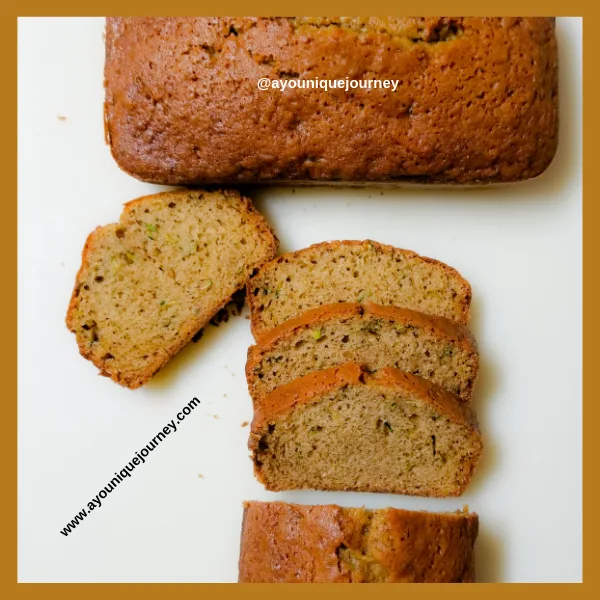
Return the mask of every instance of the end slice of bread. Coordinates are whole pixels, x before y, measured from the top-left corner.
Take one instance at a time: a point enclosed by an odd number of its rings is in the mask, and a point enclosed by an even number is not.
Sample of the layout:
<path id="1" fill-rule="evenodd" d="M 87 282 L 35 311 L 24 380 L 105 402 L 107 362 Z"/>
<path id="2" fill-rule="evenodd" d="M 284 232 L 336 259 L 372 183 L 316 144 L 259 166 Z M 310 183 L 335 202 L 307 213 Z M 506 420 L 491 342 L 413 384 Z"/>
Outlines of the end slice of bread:
<path id="1" fill-rule="evenodd" d="M 474 338 L 465 326 L 451 320 L 397 307 L 373 304 L 339 303 L 313 309 L 274 328 L 261 337 L 260 342 L 249 349 L 246 373 L 249 391 L 254 400 L 273 391 L 277 387 L 288 383 L 311 372 L 351 362 L 362 364 L 370 371 L 392 366 L 425 378 L 458 395 L 462 401 L 469 403 L 478 370 L 479 356 Z"/>
<path id="2" fill-rule="evenodd" d="M 478 534 L 479 520 L 477 514 L 464 511 L 437 513 L 389 508 L 374 510 L 326 505 L 309 506 L 279 502 L 253 502 L 244 503 L 239 564 L 239 583 L 469 583 L 475 581 L 474 546 Z"/>
<path id="3" fill-rule="evenodd" d="M 129 388 L 136 388 L 144 384 L 216 314 L 246 282 L 252 273 L 275 255 L 278 242 L 264 218 L 256 212 L 249 200 L 232 191 L 175 190 L 141 198 L 127 204 L 119 222 L 97 228 L 87 239 L 66 319 L 67 326 L 75 334 L 81 354 L 96 365 L 102 374 Z"/>
<path id="4" fill-rule="evenodd" d="M 282 255 L 267 264 L 248 282 L 247 295 L 251 310 L 252 330 L 258 342 L 265 332 L 306 311 L 319 306 L 341 302 L 371 302 L 383 305 L 394 305 L 448 318 L 466 324 L 469 318 L 471 291 L 469 283 L 453 268 L 445 264 L 409 251 L 367 240 L 363 241 L 340 241 L 321 243 L 299 251 Z"/>
<path id="5" fill-rule="evenodd" d="M 482 441 L 473 412 L 454 395 L 419 377 L 388 367 L 373 374 L 366 373 L 356 362 L 311 373 L 277 389 L 257 402 L 249 443 L 257 478 L 271 491 L 302 489 L 381 492 L 440 497 L 461 495 L 470 481 L 482 449 Z"/>

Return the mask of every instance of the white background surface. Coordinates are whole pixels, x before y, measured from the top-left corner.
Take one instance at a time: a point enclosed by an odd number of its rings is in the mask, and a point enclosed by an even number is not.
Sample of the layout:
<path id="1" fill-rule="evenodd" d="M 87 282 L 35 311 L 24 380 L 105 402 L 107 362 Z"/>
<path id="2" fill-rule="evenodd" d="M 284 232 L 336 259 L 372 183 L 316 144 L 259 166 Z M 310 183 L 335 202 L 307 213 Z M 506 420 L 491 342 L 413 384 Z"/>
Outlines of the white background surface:
<path id="1" fill-rule="evenodd" d="M 209 326 L 201 342 L 187 346 L 147 387 L 131 392 L 98 375 L 92 364 L 82 359 L 63 321 L 85 238 L 94 227 L 118 220 L 122 203 L 161 188 L 139 182 L 118 170 L 103 139 L 103 21 L 99 19 L 28 19 L 19 21 L 19 581 L 139 581 L 162 582 L 236 581 L 243 499 L 265 499 L 451 511 L 467 503 L 480 514 L 481 530 L 477 548 L 479 581 L 579 581 L 581 577 L 581 34 L 580 19 L 559 19 L 561 131 L 559 152 L 549 171 L 537 180 L 509 187 L 473 190 L 404 190 L 282 189 L 256 190 L 256 205 L 272 222 L 286 252 L 328 239 L 374 239 L 437 258 L 457 267 L 473 286 L 472 327 L 480 346 L 483 364 L 474 400 L 487 446 L 469 492 L 461 499 L 433 499 L 357 493 L 267 493 L 254 479 L 246 445 L 249 428 L 240 425 L 252 418 L 243 372 L 247 348 L 252 342 L 247 319 L 236 318 L 217 329 Z M 195 395 L 203 402 L 84 522 L 65 538 L 60 530 Z"/>

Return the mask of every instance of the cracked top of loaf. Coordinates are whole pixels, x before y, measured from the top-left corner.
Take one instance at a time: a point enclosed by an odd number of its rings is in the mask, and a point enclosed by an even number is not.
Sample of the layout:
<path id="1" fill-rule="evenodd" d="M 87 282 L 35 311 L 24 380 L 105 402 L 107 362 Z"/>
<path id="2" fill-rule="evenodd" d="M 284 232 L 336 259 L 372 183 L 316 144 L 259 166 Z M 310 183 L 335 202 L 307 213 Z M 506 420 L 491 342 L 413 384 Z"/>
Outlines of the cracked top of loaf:
<path id="1" fill-rule="evenodd" d="M 237 183 L 269 181 L 380 182 L 405 180 L 438 183 L 511 182 L 538 176 L 549 165 L 556 151 L 558 114 L 557 55 L 554 18 L 329 18 L 283 17 L 279 18 L 221 17 L 143 18 L 108 18 L 106 27 L 105 106 L 106 136 L 119 167 L 142 180 L 163 184 Z M 298 85 L 315 80 L 396 80 L 397 89 L 299 89 Z M 294 88 L 258 90 L 260 79 L 294 81 Z"/>
<path id="2" fill-rule="evenodd" d="M 239 583 L 469 583 L 475 581 L 475 565 L 474 546 L 479 526 L 478 514 L 466 511 L 451 513 L 436 513 L 388 508 L 376 510 L 325 505 L 310 506 L 277 502 L 253 502 L 244 502 L 239 565 Z"/>

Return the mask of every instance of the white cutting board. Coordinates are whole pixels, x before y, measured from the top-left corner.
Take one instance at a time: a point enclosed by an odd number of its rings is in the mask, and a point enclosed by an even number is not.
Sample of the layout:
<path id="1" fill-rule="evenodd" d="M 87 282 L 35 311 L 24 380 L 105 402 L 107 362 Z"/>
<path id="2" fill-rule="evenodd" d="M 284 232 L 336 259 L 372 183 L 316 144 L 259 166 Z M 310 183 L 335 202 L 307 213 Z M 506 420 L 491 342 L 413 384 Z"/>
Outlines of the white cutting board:
<path id="1" fill-rule="evenodd" d="M 513 186 L 472 190 L 403 190 L 300 188 L 258 190 L 254 199 L 273 225 L 285 251 L 332 239 L 372 239 L 416 251 L 454 265 L 473 285 L 472 327 L 480 346 L 483 363 L 474 401 L 486 442 L 485 453 L 472 485 L 461 499 L 433 499 L 357 493 L 267 493 L 254 479 L 246 445 L 252 412 L 243 377 L 246 352 L 252 340 L 247 319 L 237 317 L 218 329 L 209 326 L 201 342 L 187 346 L 147 387 L 131 392 L 98 375 L 94 366 L 79 356 L 74 337 L 63 323 L 85 237 L 95 226 L 117 220 L 124 202 L 161 189 L 138 181 L 118 170 L 103 139 L 103 19 L 20 19 L 19 25 L 19 580 L 25 582 L 234 582 L 236 578 L 243 499 L 255 499 L 452 511 L 466 503 L 481 516 L 481 529 L 477 549 L 479 581 L 580 581 L 582 574 L 581 468 L 582 342 L 581 19 L 558 19 L 561 126 L 559 152 L 549 171 L 537 180 Z M 194 396 L 202 402 L 167 439 L 66 538 L 60 531 Z"/>

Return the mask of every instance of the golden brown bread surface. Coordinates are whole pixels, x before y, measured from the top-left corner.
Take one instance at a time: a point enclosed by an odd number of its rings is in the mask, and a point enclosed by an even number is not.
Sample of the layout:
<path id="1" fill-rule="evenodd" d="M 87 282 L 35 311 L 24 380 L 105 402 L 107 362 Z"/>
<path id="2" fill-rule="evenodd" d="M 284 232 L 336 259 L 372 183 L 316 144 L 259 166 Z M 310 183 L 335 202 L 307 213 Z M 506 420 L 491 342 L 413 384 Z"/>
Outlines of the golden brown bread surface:
<path id="1" fill-rule="evenodd" d="M 251 311 L 251 326 L 254 337 L 259 341 L 271 329 L 316 307 L 342 302 L 357 303 L 371 302 L 386 306 L 397 306 L 444 317 L 466 324 L 470 317 L 471 286 L 454 268 L 437 260 L 422 256 L 410 250 L 402 249 L 370 240 L 345 240 L 319 243 L 303 249 L 281 255 L 266 264 L 247 282 L 247 298 Z"/>
<path id="2" fill-rule="evenodd" d="M 361 508 L 344 508 L 334 505 L 308 506 L 275 502 L 245 502 L 239 564 L 239 583 L 469 583 L 475 581 L 474 546 L 478 532 L 478 514 L 465 512 L 447 513 L 418 512 L 389 508 L 374 511 Z"/>
<path id="3" fill-rule="evenodd" d="M 537 176 L 550 164 L 556 150 L 558 113 L 557 60 L 554 18 L 542 18 L 324 17 L 236 18 L 216 17 L 146 18 L 107 18 L 106 35 L 106 136 L 120 168 L 141 179 L 160 184 L 187 184 L 309 180 L 334 181 L 509 182 Z M 398 80 L 398 90 L 382 89 L 321 90 L 317 89 L 257 90 L 259 78 L 301 81 L 307 79 Z"/>
<path id="4" fill-rule="evenodd" d="M 246 371 L 249 392 L 253 399 L 271 392 L 277 387 L 313 371 L 327 368 L 351 361 L 364 365 L 371 372 L 389 365 L 425 378 L 456 394 L 465 402 L 470 401 L 478 369 L 479 357 L 475 339 L 466 327 L 452 320 L 394 306 L 383 306 L 376 304 L 336 303 L 309 310 L 298 317 L 288 320 L 261 336 L 260 342 L 249 349 Z"/>
<path id="5" fill-rule="evenodd" d="M 135 388 L 144 384 L 218 312 L 245 283 L 254 270 L 273 257 L 277 248 L 277 240 L 265 220 L 254 209 L 250 201 L 233 191 L 177 190 L 140 198 L 126 205 L 119 222 L 99 227 L 88 236 L 66 319 L 68 328 L 75 333 L 80 352 L 100 369 L 102 374 L 129 388 Z"/>
<path id="6" fill-rule="evenodd" d="M 299 489 L 367 491 L 441 497 L 461 495 L 469 484 L 481 454 L 483 443 L 473 411 L 456 396 L 428 381 L 389 366 L 375 373 L 368 373 L 356 362 L 343 365 L 310 373 L 276 389 L 266 396 L 257 398 L 249 442 L 257 478 L 270 491 Z"/>

